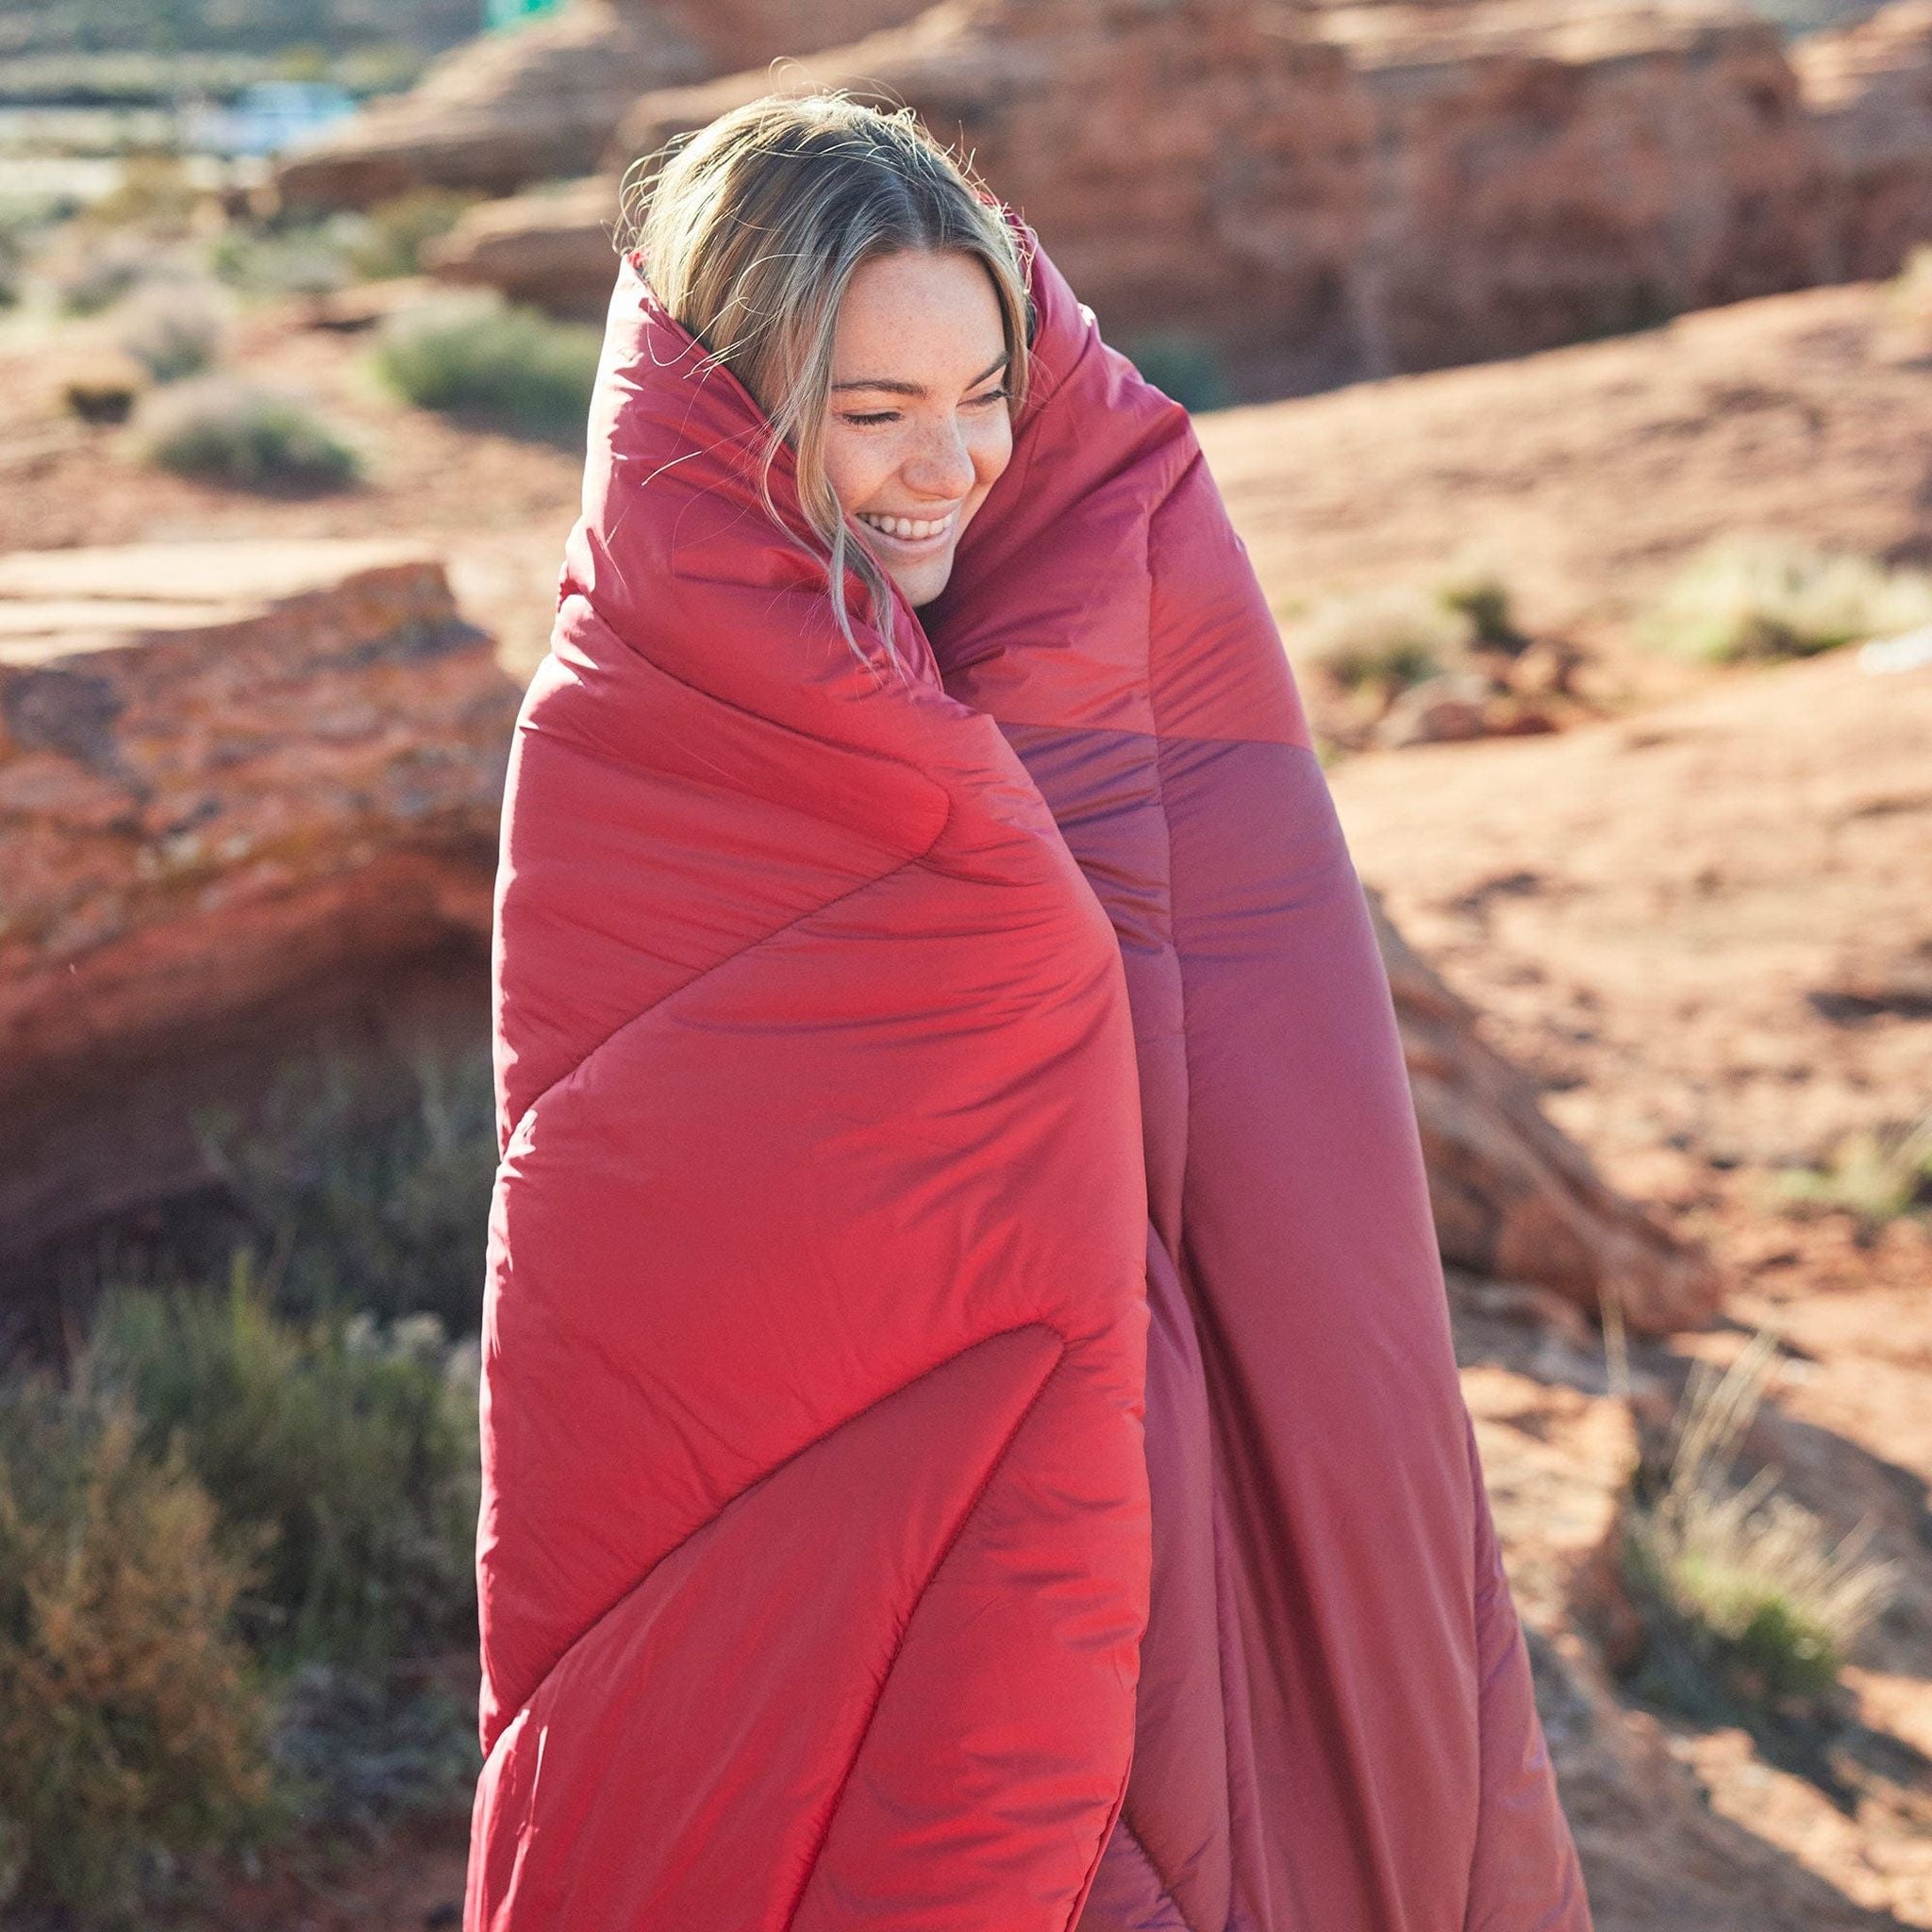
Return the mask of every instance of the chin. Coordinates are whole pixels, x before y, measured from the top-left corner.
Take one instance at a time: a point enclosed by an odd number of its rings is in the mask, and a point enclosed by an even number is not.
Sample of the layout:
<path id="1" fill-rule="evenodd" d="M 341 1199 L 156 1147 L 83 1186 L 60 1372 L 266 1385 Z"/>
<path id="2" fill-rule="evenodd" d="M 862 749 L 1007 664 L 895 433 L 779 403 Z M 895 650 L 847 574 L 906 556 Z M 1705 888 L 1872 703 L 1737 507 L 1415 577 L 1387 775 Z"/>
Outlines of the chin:
<path id="1" fill-rule="evenodd" d="M 935 600 L 944 589 L 950 578 L 953 558 L 949 555 L 903 569 L 887 572 L 910 606 L 918 608 Z"/>

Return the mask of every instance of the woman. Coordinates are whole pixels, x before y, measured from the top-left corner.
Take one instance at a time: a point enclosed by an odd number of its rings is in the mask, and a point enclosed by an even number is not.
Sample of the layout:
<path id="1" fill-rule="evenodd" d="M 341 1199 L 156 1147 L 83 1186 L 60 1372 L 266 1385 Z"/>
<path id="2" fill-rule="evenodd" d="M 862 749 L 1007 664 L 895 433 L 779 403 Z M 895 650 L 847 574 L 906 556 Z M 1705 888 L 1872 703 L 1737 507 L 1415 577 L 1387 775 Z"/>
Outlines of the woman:
<path id="1" fill-rule="evenodd" d="M 1108 348 L 1039 246 L 910 122 L 819 96 L 758 102 L 708 126 L 667 165 L 615 290 L 552 648 L 525 702 L 507 801 L 495 963 L 501 1134 L 485 1324 L 482 1744 L 466 1922 L 469 1930 L 1067 1932 L 1586 1932 L 1590 1923 L 1459 1392 L 1415 1124 L 1385 975 L 1276 633 L 1181 411 Z"/>

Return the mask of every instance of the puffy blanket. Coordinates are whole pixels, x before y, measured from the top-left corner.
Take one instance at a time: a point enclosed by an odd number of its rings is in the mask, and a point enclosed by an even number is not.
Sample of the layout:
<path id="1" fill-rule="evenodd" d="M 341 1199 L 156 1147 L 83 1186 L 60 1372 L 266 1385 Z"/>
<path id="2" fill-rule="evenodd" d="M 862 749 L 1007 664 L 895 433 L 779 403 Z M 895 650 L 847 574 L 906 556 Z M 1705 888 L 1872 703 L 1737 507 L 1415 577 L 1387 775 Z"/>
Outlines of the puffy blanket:
<path id="1" fill-rule="evenodd" d="M 1138 378 L 1022 226 L 1037 315 L 1036 378 L 1008 468 L 967 530 L 944 597 L 895 619 L 906 675 L 874 676 L 834 629 L 820 568 L 772 526 L 751 476 L 758 408 L 658 306 L 634 257 L 616 285 L 551 649 L 523 706 L 507 800 L 493 969 L 502 1158 L 492 1202 L 484 1341 L 481 1744 L 465 1925 L 482 1932 L 1584 1932 L 1590 1922 L 1460 1395 L 1416 1127 L 1386 976 L 1276 631 L 1182 409 Z"/>

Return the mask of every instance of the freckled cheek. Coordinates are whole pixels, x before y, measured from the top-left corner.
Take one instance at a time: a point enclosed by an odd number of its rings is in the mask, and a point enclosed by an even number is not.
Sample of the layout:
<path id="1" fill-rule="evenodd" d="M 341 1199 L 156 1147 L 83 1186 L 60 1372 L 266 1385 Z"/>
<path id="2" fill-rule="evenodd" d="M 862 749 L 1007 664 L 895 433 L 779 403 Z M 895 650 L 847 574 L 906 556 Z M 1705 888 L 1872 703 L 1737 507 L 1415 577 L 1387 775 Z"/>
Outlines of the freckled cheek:
<path id="1" fill-rule="evenodd" d="M 1012 452 L 1012 441 L 1009 425 L 1003 424 L 996 428 L 991 428 L 975 441 L 972 452 L 974 473 L 974 492 L 976 496 L 984 494 L 1003 473 L 1009 463 Z"/>
<path id="2" fill-rule="evenodd" d="M 826 435 L 824 458 L 827 479 L 841 506 L 852 512 L 876 502 L 898 468 L 901 454 L 895 446 L 877 437 L 864 437 L 832 428 Z"/>

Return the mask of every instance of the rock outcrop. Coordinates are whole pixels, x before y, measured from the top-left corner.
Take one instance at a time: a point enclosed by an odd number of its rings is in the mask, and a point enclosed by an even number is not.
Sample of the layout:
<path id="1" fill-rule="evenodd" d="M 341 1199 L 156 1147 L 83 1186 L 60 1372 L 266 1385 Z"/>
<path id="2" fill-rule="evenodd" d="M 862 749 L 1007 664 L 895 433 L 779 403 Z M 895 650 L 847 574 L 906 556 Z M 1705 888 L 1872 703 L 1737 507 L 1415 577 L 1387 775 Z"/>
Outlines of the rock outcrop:
<path id="1" fill-rule="evenodd" d="M 1322 9 L 1322 37 L 1347 49 L 1351 70 L 1374 104 L 1374 137 L 1365 158 L 1369 223 L 1357 266 L 1366 371 L 1412 370 L 1523 353 L 1656 323 L 1677 311 L 1812 285 L 1834 271 L 1832 182 L 1825 146 L 1807 120 L 1778 29 L 1727 0 L 1549 6 L 1539 0 L 1490 0 L 1459 9 L 1364 5 Z"/>
<path id="2" fill-rule="evenodd" d="M 443 272 L 532 290 L 548 285 L 562 308 L 599 311 L 614 273 L 608 217 L 626 164 L 731 107 L 787 82 L 846 87 L 862 98 L 910 105 L 1030 219 L 1112 336 L 1135 349 L 1175 336 L 1222 357 L 1241 389 L 1279 391 L 1537 349 L 1655 322 L 1677 310 L 1807 286 L 1840 274 L 1847 193 L 1775 26 L 1728 0 L 1611 0 L 1557 8 L 1541 0 L 1290 8 L 1274 0 L 1190 0 L 1156 8 L 1123 0 L 950 0 L 906 25 L 787 64 L 652 92 L 639 102 L 602 158 L 606 181 L 558 211 L 536 201 L 479 213 L 444 243 Z"/>
<path id="3" fill-rule="evenodd" d="M 492 289 L 508 299 L 540 307 L 561 318 L 596 322 L 604 319 L 618 259 L 612 240 L 622 213 L 622 183 L 617 175 L 598 175 L 561 184 L 549 192 L 516 195 L 478 205 L 467 212 L 456 234 L 428 244 L 425 260 L 439 279 L 454 284 Z"/>
<path id="4" fill-rule="evenodd" d="M 1898 0 L 1850 28 L 1807 37 L 1794 46 L 1791 58 L 1802 83 L 1806 103 L 1831 153 L 1838 192 L 1836 276 L 1847 280 L 1877 278 L 1893 273 L 1915 243 L 1932 241 L 1932 0 Z"/>
<path id="5" fill-rule="evenodd" d="M 275 179 L 283 203 L 295 206 L 367 207 L 423 185 L 472 188 L 498 196 L 536 181 L 579 175 L 593 168 L 626 113 L 645 92 L 848 41 L 916 11 L 917 0 L 823 0 L 807 9 L 764 0 L 575 0 L 555 16 L 471 41 L 448 55 L 408 93 L 377 102 L 354 121 L 284 158 Z"/>
<path id="6" fill-rule="evenodd" d="M 162 1192 L 191 1166 L 182 1108 L 236 1039 L 255 1057 L 289 1033 L 289 1015 L 318 985 L 402 979 L 408 964 L 455 944 L 477 959 L 487 942 L 499 796 L 519 691 L 496 664 L 491 639 L 458 613 L 438 560 L 406 544 L 317 541 L 43 552 L 0 557 L 0 1247 L 16 1251 L 93 1216 Z"/>

